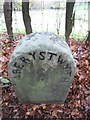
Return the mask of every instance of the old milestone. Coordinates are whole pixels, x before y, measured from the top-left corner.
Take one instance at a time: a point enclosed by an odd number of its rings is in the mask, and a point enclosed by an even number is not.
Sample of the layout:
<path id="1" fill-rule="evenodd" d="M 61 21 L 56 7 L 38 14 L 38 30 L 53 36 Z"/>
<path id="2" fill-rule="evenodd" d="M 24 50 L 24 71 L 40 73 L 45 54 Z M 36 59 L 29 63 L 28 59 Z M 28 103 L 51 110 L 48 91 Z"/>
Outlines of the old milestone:
<path id="1" fill-rule="evenodd" d="M 74 76 L 76 67 L 75 64 L 71 51 L 67 43 L 59 36 L 52 33 L 44 32 L 39 32 L 37 33 L 33 33 L 29 35 L 26 35 L 25 37 L 21 39 L 19 44 L 15 49 L 12 55 L 8 65 L 8 70 L 11 81 L 14 87 L 15 91 L 20 103 L 63 103 L 66 97 Z"/>

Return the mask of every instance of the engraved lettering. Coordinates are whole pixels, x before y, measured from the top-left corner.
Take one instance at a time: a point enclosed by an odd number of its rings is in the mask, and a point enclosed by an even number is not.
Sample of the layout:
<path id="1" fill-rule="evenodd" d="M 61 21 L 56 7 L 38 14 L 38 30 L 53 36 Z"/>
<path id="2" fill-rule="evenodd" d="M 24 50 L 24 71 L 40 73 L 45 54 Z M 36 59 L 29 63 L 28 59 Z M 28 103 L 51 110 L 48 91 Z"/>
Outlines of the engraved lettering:
<path id="1" fill-rule="evenodd" d="M 51 60 L 53 56 L 57 56 L 57 54 L 49 52 L 47 52 L 51 55 L 50 56 L 48 60 Z"/>
<path id="2" fill-rule="evenodd" d="M 16 61 L 14 64 L 14 67 L 22 69 L 24 66 L 25 65 L 18 65 L 18 63 Z"/>
<path id="3" fill-rule="evenodd" d="M 40 52 L 39 57 L 40 60 L 44 60 L 45 58 L 45 56 L 46 52 Z"/>
<path id="4" fill-rule="evenodd" d="M 20 73 L 18 74 L 22 73 L 18 70 L 13 70 L 11 71 L 15 74 Z"/>
<path id="5" fill-rule="evenodd" d="M 68 75 L 69 73 L 70 77 L 72 73 L 71 69 L 68 70 L 71 70 L 67 72 Z"/>
<path id="6" fill-rule="evenodd" d="M 59 63 L 62 55 L 63 54 L 59 55 L 58 59 L 58 63 Z"/>
<path id="7" fill-rule="evenodd" d="M 32 55 L 33 59 L 36 60 L 35 56 L 36 52 L 32 52 L 34 53 L 29 53 L 27 54 Z"/>
<path id="8" fill-rule="evenodd" d="M 62 59 L 58 62 L 61 64 L 65 63 L 67 61 Z"/>
<path id="9" fill-rule="evenodd" d="M 19 59 L 25 63 L 30 63 L 30 60 L 25 58 L 26 57 L 22 57 Z"/>
<path id="10" fill-rule="evenodd" d="M 67 69 L 65 68 L 70 68 L 71 69 L 71 68 L 68 63 L 64 68 Z"/>

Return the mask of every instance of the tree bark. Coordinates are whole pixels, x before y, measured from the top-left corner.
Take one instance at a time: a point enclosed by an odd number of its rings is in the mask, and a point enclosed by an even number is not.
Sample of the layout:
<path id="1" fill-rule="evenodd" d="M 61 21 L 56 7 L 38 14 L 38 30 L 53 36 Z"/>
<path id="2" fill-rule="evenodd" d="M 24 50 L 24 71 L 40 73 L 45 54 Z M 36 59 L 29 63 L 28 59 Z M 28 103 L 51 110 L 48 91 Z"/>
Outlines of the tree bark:
<path id="1" fill-rule="evenodd" d="M 90 0 L 88 3 L 88 25 L 90 21 L 90 17 L 89 19 L 90 15 L 89 17 L 90 11 Z M 89 29 L 88 34 L 86 41 L 90 42 L 90 29 Z M 88 27 L 89 28 L 89 25 Z"/>
<path id="2" fill-rule="evenodd" d="M 22 9 L 23 19 L 25 27 L 26 34 L 28 34 L 32 33 L 31 19 L 29 15 L 29 4 L 29 0 L 28 1 L 28 2 L 25 2 L 25 0 L 22 0 Z"/>
<path id="3" fill-rule="evenodd" d="M 87 41 L 90 42 L 90 31 L 88 31 L 88 34 Z"/>
<path id="4" fill-rule="evenodd" d="M 69 0 L 67 0 L 66 5 L 66 16 L 65 29 L 65 36 L 67 40 L 72 31 L 72 29 L 74 25 L 75 16 L 75 12 L 73 13 L 74 6 L 75 2 L 75 0 L 72 1 L 74 2 L 69 2 Z"/>
<path id="5" fill-rule="evenodd" d="M 13 39 L 13 35 L 12 24 L 12 2 L 10 1 L 11 2 L 8 1 L 7 3 L 7 0 L 5 0 L 3 6 L 4 12 L 4 16 L 6 25 L 7 31 L 8 34 L 10 39 Z"/>

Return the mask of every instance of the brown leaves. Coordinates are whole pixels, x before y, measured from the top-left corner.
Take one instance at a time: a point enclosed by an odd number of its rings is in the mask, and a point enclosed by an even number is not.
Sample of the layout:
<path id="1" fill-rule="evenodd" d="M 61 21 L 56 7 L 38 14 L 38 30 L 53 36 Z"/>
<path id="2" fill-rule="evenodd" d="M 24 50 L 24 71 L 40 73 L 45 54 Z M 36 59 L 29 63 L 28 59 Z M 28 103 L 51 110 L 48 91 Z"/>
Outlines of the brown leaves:
<path id="1" fill-rule="evenodd" d="M 70 39 L 69 39 L 68 43 L 72 51 L 77 67 L 76 73 L 72 84 L 68 93 L 67 100 L 66 98 L 65 104 L 51 104 L 53 105 L 47 104 L 39 104 L 35 105 L 31 104 L 22 104 L 22 105 L 18 103 L 18 100 L 15 94 L 12 84 L 11 84 L 9 88 L 4 88 L 2 89 L 3 95 L 3 118 L 27 118 L 31 119 L 32 118 L 36 118 L 44 120 L 44 119 L 48 120 L 57 119 L 67 119 L 65 118 L 73 119 L 82 118 L 80 119 L 85 119 L 90 108 L 89 109 L 90 99 L 90 77 L 89 54 L 88 52 L 90 48 L 90 43 L 84 41 L 80 42 L 76 42 Z M 17 40 L 24 36 L 22 35 L 20 35 L 13 40 L 13 43 L 7 38 L 0 39 L 1 40 L 0 42 L 2 45 L 2 54 L 0 57 L 0 61 L 2 64 L 0 67 L 1 68 L 0 71 L 2 72 L 2 76 L 3 76 L 8 79 L 9 79 L 7 68 L 7 65 L 9 61 L 12 51 L 13 53 L 14 48 L 18 43 L 19 41 Z M 6 35 L 5 33 L 3 36 Z"/>

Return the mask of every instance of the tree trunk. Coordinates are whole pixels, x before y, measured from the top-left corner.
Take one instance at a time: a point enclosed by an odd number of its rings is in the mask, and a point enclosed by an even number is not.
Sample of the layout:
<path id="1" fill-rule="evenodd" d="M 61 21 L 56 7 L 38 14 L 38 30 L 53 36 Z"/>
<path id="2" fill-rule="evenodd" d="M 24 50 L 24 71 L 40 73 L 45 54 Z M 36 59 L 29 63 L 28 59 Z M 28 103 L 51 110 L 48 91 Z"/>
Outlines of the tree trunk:
<path id="1" fill-rule="evenodd" d="M 31 19 L 29 15 L 29 4 L 29 0 L 28 1 L 28 2 L 25 2 L 25 0 L 22 0 L 22 9 L 23 19 L 25 27 L 26 34 L 28 34 L 32 33 Z"/>
<path id="2" fill-rule="evenodd" d="M 87 41 L 90 42 L 90 31 L 88 31 L 88 34 Z"/>
<path id="3" fill-rule="evenodd" d="M 72 1 L 74 2 L 69 2 L 69 0 L 67 0 L 66 5 L 66 16 L 65 29 L 65 36 L 67 40 L 69 36 L 72 31 L 72 29 L 74 25 L 75 16 L 75 12 L 73 13 L 74 6 L 75 2 L 75 0 Z"/>
<path id="4" fill-rule="evenodd" d="M 88 23 L 89 25 L 90 20 L 90 15 L 89 17 L 90 11 L 90 0 L 88 3 Z M 90 41 L 90 30 L 89 26 L 88 27 L 89 29 L 87 39 L 86 39 L 89 43 Z"/>
<path id="5" fill-rule="evenodd" d="M 9 2 L 6 1 L 8 0 L 5 0 L 3 5 L 4 13 L 5 20 L 7 31 L 8 34 L 10 39 L 14 38 L 13 37 L 12 23 L 12 2 L 7 1 Z"/>

